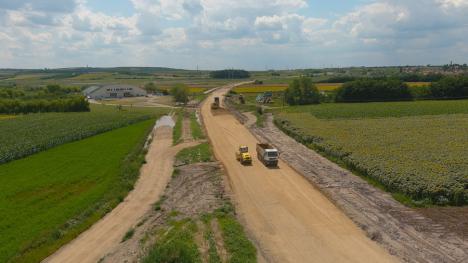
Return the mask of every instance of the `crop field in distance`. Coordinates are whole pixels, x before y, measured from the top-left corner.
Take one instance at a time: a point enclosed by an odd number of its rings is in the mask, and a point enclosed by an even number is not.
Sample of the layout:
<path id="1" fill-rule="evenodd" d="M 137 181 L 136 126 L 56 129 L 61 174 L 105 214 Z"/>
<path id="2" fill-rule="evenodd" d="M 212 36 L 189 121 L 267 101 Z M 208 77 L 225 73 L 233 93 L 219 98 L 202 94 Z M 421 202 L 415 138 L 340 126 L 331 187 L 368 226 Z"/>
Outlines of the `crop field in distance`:
<path id="1" fill-rule="evenodd" d="M 264 84 L 266 85 L 246 85 L 234 88 L 234 91 L 238 93 L 257 93 L 270 91 L 273 92 L 281 92 L 285 90 L 288 86 L 287 84 L 278 84 L 274 85 L 268 84 Z M 319 83 L 315 85 L 317 86 L 317 88 L 321 91 L 331 91 L 335 90 L 341 86 L 343 84 L 337 83 Z"/>
<path id="2" fill-rule="evenodd" d="M 93 105 L 91 112 L 73 113 L 48 113 L 21 115 L 15 118 L 3 120 L 0 132 L 0 140 L 2 143 L 0 146 L 0 164 L 17 159 L 69 142 L 78 140 L 144 120 L 153 118 L 167 112 L 167 109 L 150 109 L 124 108 L 124 110 L 118 110 L 112 107 Z"/>
<path id="3" fill-rule="evenodd" d="M 274 92 L 281 92 L 285 90 L 288 86 L 287 84 L 272 84 L 256 85 L 249 84 L 241 86 L 235 88 L 234 91 L 238 93 L 257 93 L 269 91 Z M 315 85 L 319 91 L 333 91 L 337 89 L 343 85 L 342 83 L 316 83 Z M 414 88 L 426 86 L 430 84 L 430 82 L 407 82 L 410 88 Z"/>
<path id="4" fill-rule="evenodd" d="M 12 85 L 32 87 L 43 86 L 50 84 L 58 84 L 64 86 L 74 86 L 79 87 L 92 85 L 109 84 L 115 83 L 142 86 L 150 82 L 154 82 L 158 88 L 168 88 L 176 84 L 183 83 L 190 87 L 194 87 L 197 93 L 202 89 L 208 89 L 223 85 L 229 82 L 229 80 L 217 79 L 213 79 L 209 77 L 209 71 L 198 71 L 200 72 L 173 69 L 157 68 L 146 69 L 124 68 L 112 68 L 108 69 L 104 68 L 101 69 L 91 69 L 92 72 L 82 72 L 87 70 L 85 69 L 74 70 L 72 69 L 55 72 L 44 71 L 38 72 L 33 71 L 3 72 L 0 69 L 0 86 L 10 86 Z"/>
<path id="5" fill-rule="evenodd" d="M 346 165 L 359 173 L 376 181 L 392 192 L 413 198 L 409 202 L 415 205 L 440 204 L 449 204 L 462 205 L 468 203 L 468 191 L 466 184 L 468 177 L 468 137 L 465 133 L 468 129 L 468 99 L 457 101 L 428 101 L 381 103 L 329 104 L 289 108 L 275 111 L 277 125 L 292 136 L 329 157 L 340 160 Z"/>
<path id="6" fill-rule="evenodd" d="M 154 124 L 154 118 L 75 142 L 64 144 L 54 148 L 25 158 L 0 165 L 0 227 L 1 231 L 0 240 L 0 262 L 38 262 L 63 244 L 69 241 L 97 220 L 119 202 L 131 188 L 138 175 L 138 171 L 122 170 L 126 167 L 123 163 L 130 162 L 134 159 L 140 162 L 138 154 L 150 129 Z M 128 167 L 140 167 L 137 165 L 128 163 Z M 135 152 L 133 157 L 128 157 L 131 152 Z"/>
<path id="7" fill-rule="evenodd" d="M 15 118 L 15 116 L 13 115 L 0 115 L 0 120 L 5 120 Z"/>

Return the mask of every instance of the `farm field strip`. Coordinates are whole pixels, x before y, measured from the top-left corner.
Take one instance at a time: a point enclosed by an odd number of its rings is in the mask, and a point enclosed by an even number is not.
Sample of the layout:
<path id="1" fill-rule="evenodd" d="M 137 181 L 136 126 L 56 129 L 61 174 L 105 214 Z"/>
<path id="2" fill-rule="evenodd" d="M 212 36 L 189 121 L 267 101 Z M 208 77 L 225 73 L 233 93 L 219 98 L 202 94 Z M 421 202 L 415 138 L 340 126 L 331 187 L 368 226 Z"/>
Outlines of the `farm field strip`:
<path id="1" fill-rule="evenodd" d="M 468 160 L 464 157 L 468 155 L 468 135 L 468 112 L 467 101 L 418 102 L 367 104 L 336 104 L 299 107 L 276 113 L 276 122 L 284 131 L 301 142 L 327 155 L 338 159 L 359 172 L 376 180 L 392 192 L 402 193 L 413 198 L 417 203 L 455 204 L 459 205 L 468 203 L 467 183 L 468 179 Z M 406 104 L 405 111 L 392 111 Z M 438 109 L 433 103 L 440 103 Z M 451 102 L 455 105 L 448 106 Z M 414 111 L 410 111 L 412 106 Z"/>
<path id="2" fill-rule="evenodd" d="M 144 120 L 153 117 L 155 113 L 135 110 L 136 111 L 117 111 L 115 108 L 107 109 L 102 106 L 93 108 L 93 112 L 77 113 L 50 113 L 21 115 L 15 118 L 2 121 L 2 126 L 0 130 L 0 140 L 2 143 L 0 146 L 0 164 L 24 157 L 65 143 L 78 140 Z"/>
<path id="3" fill-rule="evenodd" d="M 38 262 L 62 245 L 72 239 L 98 219 L 124 198 L 138 176 L 139 167 L 142 162 L 141 151 L 147 135 L 155 123 L 152 119 L 75 142 L 65 144 L 25 158 L 0 165 L 0 233 L 0 262 Z"/>
<path id="4" fill-rule="evenodd" d="M 382 103 L 378 102 L 364 103 L 325 103 L 317 105 L 301 106 L 293 106 L 278 110 L 278 112 L 295 113 L 307 112 L 319 119 L 351 119 L 374 118 L 399 117 L 410 116 L 435 115 L 456 114 L 468 114 L 468 100 L 453 100 L 449 101 L 445 100 L 436 100 L 434 101 L 429 100 L 425 101 L 399 102 L 388 102 Z"/>
<path id="5" fill-rule="evenodd" d="M 232 90 L 238 93 L 257 93 L 269 91 L 274 92 L 281 92 L 285 90 L 288 86 L 288 84 L 266 84 L 262 85 L 246 85 L 237 87 Z M 343 83 L 315 83 L 315 85 L 319 91 L 333 91 L 337 89 L 343 85 Z M 411 88 L 415 88 L 429 85 L 431 82 L 406 82 Z"/>
<path id="6" fill-rule="evenodd" d="M 0 120 L 3 120 L 12 119 L 16 117 L 13 115 L 0 115 Z"/>

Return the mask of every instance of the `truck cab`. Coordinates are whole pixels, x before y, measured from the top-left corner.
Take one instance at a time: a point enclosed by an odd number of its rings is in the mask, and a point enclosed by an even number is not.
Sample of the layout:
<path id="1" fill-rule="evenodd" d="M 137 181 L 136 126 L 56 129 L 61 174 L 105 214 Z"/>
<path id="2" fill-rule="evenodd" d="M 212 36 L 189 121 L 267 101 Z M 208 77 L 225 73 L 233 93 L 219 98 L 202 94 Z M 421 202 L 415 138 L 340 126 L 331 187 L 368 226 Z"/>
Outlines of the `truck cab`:
<path id="1" fill-rule="evenodd" d="M 264 163 L 268 165 L 275 166 L 277 166 L 278 160 L 278 150 L 274 149 L 266 149 L 264 155 Z"/>

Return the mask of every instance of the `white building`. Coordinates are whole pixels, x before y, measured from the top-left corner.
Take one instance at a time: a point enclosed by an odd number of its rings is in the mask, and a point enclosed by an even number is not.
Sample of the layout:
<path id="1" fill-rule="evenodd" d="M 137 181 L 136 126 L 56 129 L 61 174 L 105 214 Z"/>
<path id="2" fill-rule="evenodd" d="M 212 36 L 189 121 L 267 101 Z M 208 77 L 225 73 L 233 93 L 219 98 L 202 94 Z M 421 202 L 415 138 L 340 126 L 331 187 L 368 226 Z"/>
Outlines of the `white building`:
<path id="1" fill-rule="evenodd" d="M 83 91 L 84 94 L 87 98 L 100 100 L 99 99 L 121 98 L 126 97 L 133 97 L 146 96 L 147 92 L 143 89 L 135 86 L 128 85 L 114 84 L 115 85 L 92 86 L 89 87 Z"/>

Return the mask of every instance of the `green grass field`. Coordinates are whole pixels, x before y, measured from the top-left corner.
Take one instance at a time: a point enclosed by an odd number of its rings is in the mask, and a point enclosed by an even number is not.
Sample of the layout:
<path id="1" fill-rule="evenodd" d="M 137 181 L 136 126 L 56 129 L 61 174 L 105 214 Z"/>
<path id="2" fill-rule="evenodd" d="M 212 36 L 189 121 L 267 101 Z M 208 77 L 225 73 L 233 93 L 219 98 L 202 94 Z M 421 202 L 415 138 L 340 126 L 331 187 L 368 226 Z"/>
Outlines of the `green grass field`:
<path id="1" fill-rule="evenodd" d="M 121 111 L 114 107 L 93 105 L 91 112 L 73 113 L 47 113 L 20 115 L 10 119 L 3 119 L 0 129 L 0 164 L 27 156 L 69 142 L 78 140 L 140 121 L 157 117 L 168 112 L 168 109 L 136 108 L 125 108 Z"/>
<path id="2" fill-rule="evenodd" d="M 280 110 L 286 113 L 293 113 L 308 112 L 314 116 L 321 119 L 331 119 L 342 118 L 346 119 L 361 118 L 401 117 L 406 116 L 436 115 L 447 114 L 468 114 L 468 100 L 457 100 L 449 101 L 445 100 L 433 101 L 426 101 L 403 102 L 367 103 L 325 103 L 317 105 L 288 107 Z"/>
<path id="3" fill-rule="evenodd" d="M 123 199 L 131 188 L 138 175 L 144 157 L 141 149 L 155 119 L 151 119 L 75 142 L 64 144 L 51 149 L 25 158 L 0 165 L 0 262 L 38 262 L 64 244 L 72 239 L 110 210 Z"/>
<path id="4" fill-rule="evenodd" d="M 338 161 L 360 174 L 377 182 L 386 189 L 397 195 L 411 197 L 414 205 L 443 204 L 462 205 L 468 203 L 468 135 L 468 101 L 436 101 L 347 104 L 327 104 L 311 106 L 293 107 L 283 111 L 276 111 L 276 124 L 286 132 L 301 142 L 317 150 L 326 156 Z"/>

